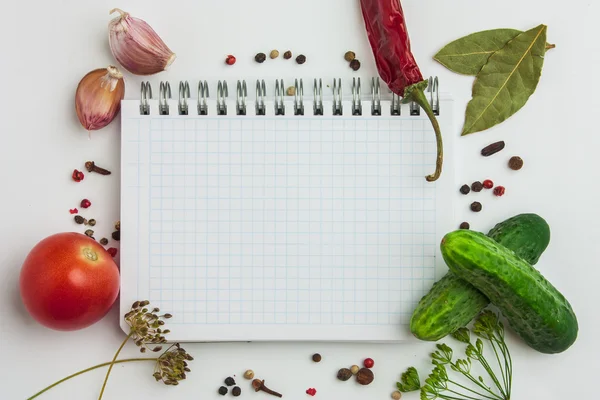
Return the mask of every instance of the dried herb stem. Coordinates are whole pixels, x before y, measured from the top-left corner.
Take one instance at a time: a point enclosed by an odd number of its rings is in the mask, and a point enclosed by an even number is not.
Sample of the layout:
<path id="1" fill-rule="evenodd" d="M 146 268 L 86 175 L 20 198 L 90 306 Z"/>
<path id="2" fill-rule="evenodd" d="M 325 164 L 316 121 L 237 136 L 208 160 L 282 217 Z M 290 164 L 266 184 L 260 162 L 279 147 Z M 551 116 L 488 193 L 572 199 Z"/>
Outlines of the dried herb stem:
<path id="1" fill-rule="evenodd" d="M 127 336 L 120 346 L 115 354 L 107 372 L 106 376 L 104 380 L 100 394 L 97 400 L 101 400 L 107 383 L 109 377 L 116 360 L 120 352 L 124 346 L 129 340 L 133 334 L 134 333 L 133 329 Z"/>
<path id="2" fill-rule="evenodd" d="M 59 380 L 43 389 L 27 399 L 27 400 L 31 400 L 37 397 L 56 386 L 62 383 L 75 377 L 96 369 L 111 365 L 113 362 L 105 362 L 79 371 L 60 380 Z M 156 362 L 159 358 L 129 358 L 131 359 L 126 359 L 114 361 L 114 365 L 115 364 L 132 362 L 143 361 L 149 361 Z"/>

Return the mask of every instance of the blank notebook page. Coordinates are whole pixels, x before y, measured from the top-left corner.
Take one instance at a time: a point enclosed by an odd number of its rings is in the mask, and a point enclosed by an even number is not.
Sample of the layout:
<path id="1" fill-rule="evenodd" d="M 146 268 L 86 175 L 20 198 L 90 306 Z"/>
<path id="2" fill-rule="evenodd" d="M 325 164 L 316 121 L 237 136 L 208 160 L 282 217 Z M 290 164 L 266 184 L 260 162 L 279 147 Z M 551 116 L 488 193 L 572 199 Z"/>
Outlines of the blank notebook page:
<path id="1" fill-rule="evenodd" d="M 435 137 L 426 116 L 412 116 L 403 108 L 403 116 L 390 116 L 383 101 L 383 116 L 257 116 L 139 115 L 139 101 L 124 101 L 122 124 L 122 315 L 135 300 L 146 300 L 175 316 L 169 322 L 170 340 L 221 341 L 274 340 L 396 341 L 410 338 L 408 325 L 413 308 L 444 270 L 438 252 L 440 237 L 452 228 L 452 145 L 451 102 L 442 100 L 439 120 L 446 135 L 444 178 L 431 184 L 423 178 L 435 169 Z"/>

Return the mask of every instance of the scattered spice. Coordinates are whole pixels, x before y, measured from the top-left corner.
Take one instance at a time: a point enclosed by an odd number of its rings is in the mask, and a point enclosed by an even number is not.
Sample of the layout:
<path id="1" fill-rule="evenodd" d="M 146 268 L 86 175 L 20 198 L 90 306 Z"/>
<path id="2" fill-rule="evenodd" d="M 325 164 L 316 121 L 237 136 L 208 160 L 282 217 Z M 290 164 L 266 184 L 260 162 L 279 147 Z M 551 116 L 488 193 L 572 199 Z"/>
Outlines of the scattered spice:
<path id="1" fill-rule="evenodd" d="M 301 64 L 300 65 L 305 63 L 306 61 L 306 56 L 305 56 L 301 54 L 302 55 L 297 56 L 296 59 L 297 64 Z"/>
<path id="2" fill-rule="evenodd" d="M 224 382 L 227 386 L 231 386 L 235 385 L 235 381 L 233 377 L 227 377 L 224 381 Z"/>
<path id="3" fill-rule="evenodd" d="M 278 50 L 275 49 L 271 51 L 269 55 L 271 59 L 276 59 L 279 55 L 280 54 Z"/>
<path id="4" fill-rule="evenodd" d="M 351 373 L 354 375 L 356 375 L 360 369 L 361 368 L 357 365 L 352 365 L 350 369 Z"/>
<path id="5" fill-rule="evenodd" d="M 100 244 L 105 246 L 106 245 L 107 245 L 109 241 L 108 240 L 107 238 L 101 238 L 99 242 Z"/>
<path id="6" fill-rule="evenodd" d="M 250 369 L 244 372 L 244 378 L 247 379 L 253 379 L 254 377 L 254 371 Z"/>
<path id="7" fill-rule="evenodd" d="M 289 51 L 284 52 L 283 56 L 285 60 L 286 59 L 291 59 L 292 57 L 292 52 L 288 50 Z"/>
<path id="8" fill-rule="evenodd" d="M 293 96 L 297 93 L 296 92 L 295 86 L 291 86 L 287 88 L 286 93 L 289 96 Z"/>
<path id="9" fill-rule="evenodd" d="M 120 231 L 114 231 L 111 236 L 112 236 L 113 240 L 118 241 L 120 241 Z"/>
<path id="10" fill-rule="evenodd" d="M 503 196 L 505 193 L 505 187 L 501 186 L 496 186 L 493 191 L 494 195 L 498 196 L 499 197 Z"/>
<path id="11" fill-rule="evenodd" d="M 80 206 L 85 209 L 89 208 L 91 206 L 91 202 L 87 199 L 82 199 L 80 203 Z"/>
<path id="12" fill-rule="evenodd" d="M 337 375 L 337 379 L 342 380 L 340 381 L 345 381 L 349 380 L 352 376 L 353 375 L 350 369 L 346 368 L 342 368 L 338 371 Z"/>
<path id="13" fill-rule="evenodd" d="M 225 58 L 225 63 L 228 65 L 234 65 L 236 62 L 236 57 L 232 55 L 227 55 L 226 60 Z"/>
<path id="14" fill-rule="evenodd" d="M 99 167 L 95 165 L 94 161 L 88 161 L 84 164 L 89 173 L 90 172 L 95 172 L 102 175 L 110 175 L 111 173 L 110 171 L 104 168 Z"/>
<path id="15" fill-rule="evenodd" d="M 357 59 L 355 59 L 351 61 L 349 65 L 350 67 L 353 71 L 357 71 L 360 69 L 361 65 L 360 61 Z"/>
<path id="16" fill-rule="evenodd" d="M 237 397 L 241 395 L 241 388 L 237 386 L 235 386 L 232 390 L 232 395 L 235 397 Z"/>
<path id="17" fill-rule="evenodd" d="M 485 157 L 488 157 L 504 149 L 505 145 L 505 141 L 500 141 L 493 143 L 485 147 L 481 150 L 481 155 Z"/>
<path id="18" fill-rule="evenodd" d="M 401 392 L 397 391 L 395 391 L 391 394 L 391 398 L 394 400 L 400 400 L 402 396 Z"/>
<path id="19" fill-rule="evenodd" d="M 523 166 L 524 163 L 522 158 L 518 156 L 514 156 L 510 158 L 508 164 L 510 169 L 515 170 L 520 170 Z"/>
<path id="20" fill-rule="evenodd" d="M 83 216 L 77 215 L 74 217 L 74 221 L 78 224 L 84 224 L 82 223 L 86 222 L 85 218 L 81 217 Z"/>
<path id="21" fill-rule="evenodd" d="M 72 174 L 72 179 L 76 182 L 81 182 L 84 178 L 84 173 L 76 169 L 75 169 Z"/>
<path id="22" fill-rule="evenodd" d="M 281 394 L 274 391 L 268 388 L 264 385 L 264 380 L 256 379 L 255 378 L 252 382 L 252 386 L 255 390 L 256 392 L 263 391 L 268 394 L 281 398 L 282 396 Z"/>
<path id="23" fill-rule="evenodd" d="M 482 204 L 480 202 L 474 201 L 470 206 L 470 207 L 473 212 L 480 212 L 482 209 Z"/>
<path id="24" fill-rule="evenodd" d="M 97 225 L 96 224 L 96 220 L 95 219 L 91 219 L 88 221 L 88 225 L 93 226 Z"/>
<path id="25" fill-rule="evenodd" d="M 259 63 L 263 63 L 266 59 L 266 57 L 265 53 L 257 53 L 255 56 L 255 61 Z"/>
<path id="26" fill-rule="evenodd" d="M 227 387 L 223 386 L 222 386 L 218 389 L 218 393 L 223 396 L 227 394 L 228 392 L 228 391 Z"/>
<path id="27" fill-rule="evenodd" d="M 494 187 L 493 181 L 486 179 L 483 183 L 483 187 L 486 189 L 490 189 Z"/>
<path id="28" fill-rule="evenodd" d="M 467 222 L 462 222 L 459 227 L 461 229 L 466 229 L 466 230 L 470 229 L 470 224 Z"/>
<path id="29" fill-rule="evenodd" d="M 306 390 L 306 393 L 311 396 L 315 396 L 317 391 L 316 390 L 315 388 L 310 388 Z"/>
<path id="30" fill-rule="evenodd" d="M 476 181 L 471 184 L 471 190 L 475 192 L 481 192 L 482 188 L 483 190 L 483 185 L 481 182 L 477 181 Z"/>
<path id="31" fill-rule="evenodd" d="M 120 221 L 117 221 L 115 224 L 115 229 L 119 231 L 120 231 Z"/>
<path id="32" fill-rule="evenodd" d="M 356 376 L 356 379 L 359 384 L 364 385 L 368 385 L 373 382 L 374 379 L 374 375 L 371 369 L 367 368 L 361 368 L 358 372 Z"/>
<path id="33" fill-rule="evenodd" d="M 87 229 L 84 233 L 85 235 L 89 237 L 93 237 L 94 233 L 94 231 L 90 229 Z"/>
<path id="34" fill-rule="evenodd" d="M 351 51 L 347 51 L 344 56 L 344 59 L 349 62 L 353 61 L 356 57 L 356 56 L 355 52 Z"/>
<path id="35" fill-rule="evenodd" d="M 368 368 L 372 368 L 374 365 L 374 360 L 371 358 L 366 358 L 363 362 L 364 367 Z"/>
<path id="36" fill-rule="evenodd" d="M 471 192 L 469 191 L 471 190 L 469 186 L 465 184 L 463 185 L 462 185 L 460 189 L 460 193 L 466 195 Z"/>
<path id="37" fill-rule="evenodd" d="M 117 254 L 117 249 L 113 247 L 112 247 L 108 249 L 107 250 L 110 256 L 114 258 Z"/>
<path id="38" fill-rule="evenodd" d="M 69 210 L 70 214 L 76 214 L 78 213 L 78 209 L 76 208 L 72 209 Z"/>
<path id="39" fill-rule="evenodd" d="M 318 353 L 315 353 L 314 355 L 313 353 L 312 360 L 317 363 L 321 361 L 322 360 L 322 356 Z"/>

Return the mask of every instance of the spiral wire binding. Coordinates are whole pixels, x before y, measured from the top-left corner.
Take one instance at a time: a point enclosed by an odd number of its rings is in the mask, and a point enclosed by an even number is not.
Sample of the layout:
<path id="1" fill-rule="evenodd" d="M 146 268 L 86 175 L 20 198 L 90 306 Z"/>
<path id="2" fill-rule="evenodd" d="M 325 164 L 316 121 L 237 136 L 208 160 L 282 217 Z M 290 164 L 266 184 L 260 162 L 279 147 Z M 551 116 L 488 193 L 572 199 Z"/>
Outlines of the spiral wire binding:
<path id="1" fill-rule="evenodd" d="M 357 116 L 362 115 L 362 103 L 360 98 L 361 92 L 361 83 L 360 78 L 353 78 L 352 93 L 352 115 Z"/>
<path id="2" fill-rule="evenodd" d="M 427 89 L 428 100 L 435 115 L 440 115 L 440 100 L 439 81 L 438 77 L 429 77 Z M 161 81 L 159 86 L 158 107 L 159 115 L 169 115 L 169 101 L 172 97 L 170 82 Z M 382 115 L 380 78 L 374 76 L 371 80 L 371 115 L 376 116 Z M 324 109 L 322 79 L 314 79 L 313 88 L 313 116 L 322 116 Z M 353 116 L 362 116 L 361 83 L 360 78 L 353 78 L 352 85 L 352 91 L 351 112 Z M 266 116 L 266 100 L 267 96 L 265 80 L 257 80 L 255 110 L 257 116 Z M 140 97 L 140 115 L 150 115 L 151 111 L 152 88 L 149 82 L 141 82 Z M 236 115 L 247 115 L 247 86 L 245 80 L 237 80 Z M 198 115 L 208 115 L 208 107 L 209 89 L 207 81 L 199 81 L 198 86 L 198 96 L 197 109 Z M 295 90 L 293 106 L 294 115 L 305 115 L 303 79 L 296 79 L 294 86 Z M 219 79 L 217 87 L 217 115 L 227 115 L 227 104 L 228 90 L 227 81 Z M 180 115 L 189 115 L 189 107 L 190 89 L 188 81 L 180 81 L 179 90 L 178 111 Z M 285 115 L 284 92 L 285 88 L 283 79 L 275 80 L 275 92 L 274 107 L 275 115 Z M 333 115 L 343 115 L 342 83 L 340 78 L 335 78 L 333 82 Z M 390 111 L 391 116 L 401 116 L 403 98 L 392 92 Z M 409 108 L 411 117 L 420 115 L 421 108 L 416 102 L 411 102 Z"/>
<path id="3" fill-rule="evenodd" d="M 188 98 L 190 98 L 190 89 L 188 81 L 180 81 L 179 86 L 179 96 L 178 107 L 179 115 L 188 115 L 189 108 L 188 107 Z"/>
<path id="4" fill-rule="evenodd" d="M 208 115 L 208 110 L 207 99 L 209 96 L 209 92 L 207 80 L 198 82 L 198 102 L 197 109 L 198 115 Z"/>
<path id="5" fill-rule="evenodd" d="M 372 96 L 371 115 L 376 116 L 381 116 L 381 103 L 380 84 L 379 77 L 373 77 L 372 80 L 371 92 Z"/>
<path id="6" fill-rule="evenodd" d="M 316 116 L 323 116 L 323 96 L 322 83 L 322 79 L 316 80 L 318 79 L 314 79 L 313 91 L 314 95 L 313 108 L 313 114 Z"/>
<path id="7" fill-rule="evenodd" d="M 223 81 L 219 80 L 217 88 L 217 115 L 227 115 L 227 106 L 226 99 L 228 96 L 228 90 L 227 81 Z"/>
<path id="8" fill-rule="evenodd" d="M 342 92 L 341 78 L 333 80 L 333 115 L 343 115 Z"/>
<path id="9" fill-rule="evenodd" d="M 171 86 L 169 82 L 162 82 L 161 80 L 159 88 L 159 115 L 169 115 L 169 107 L 168 100 L 172 98 Z"/>
<path id="10" fill-rule="evenodd" d="M 143 115 L 150 115 L 150 112 L 149 99 L 152 99 L 152 89 L 150 83 L 146 81 L 141 83 L 141 93 L 140 110 L 140 114 Z"/>
<path id="11" fill-rule="evenodd" d="M 304 115 L 303 92 L 303 82 L 301 78 L 299 82 L 297 78 L 295 81 L 294 105 L 294 115 Z"/>
<path id="12" fill-rule="evenodd" d="M 266 115 L 266 104 L 265 106 L 266 89 L 265 80 L 259 81 L 258 79 L 256 82 L 256 96 L 255 111 L 257 116 L 262 116 Z"/>
<path id="13" fill-rule="evenodd" d="M 247 89 L 246 80 L 241 81 L 237 80 L 237 92 L 236 107 L 236 111 L 237 115 L 246 115 L 246 107 Z"/>
<path id="14" fill-rule="evenodd" d="M 278 80 L 276 80 L 275 91 L 275 115 L 285 115 L 284 93 L 285 89 L 284 84 L 282 79 Z"/>

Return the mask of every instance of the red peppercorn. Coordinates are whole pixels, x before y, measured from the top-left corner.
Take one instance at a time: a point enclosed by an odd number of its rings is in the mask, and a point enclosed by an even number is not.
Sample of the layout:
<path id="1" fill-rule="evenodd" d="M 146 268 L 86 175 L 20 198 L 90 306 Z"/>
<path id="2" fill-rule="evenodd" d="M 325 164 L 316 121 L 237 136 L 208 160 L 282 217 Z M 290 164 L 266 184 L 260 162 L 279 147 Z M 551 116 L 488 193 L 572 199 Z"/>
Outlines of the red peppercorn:
<path id="1" fill-rule="evenodd" d="M 236 57 L 232 55 L 228 55 L 226 58 L 225 62 L 227 65 L 231 65 L 235 64 L 236 60 Z"/>
<path id="2" fill-rule="evenodd" d="M 117 254 L 117 249 L 113 247 L 112 247 L 108 249 L 107 250 L 107 251 L 111 256 L 112 257 L 114 258 Z"/>
<path id="3" fill-rule="evenodd" d="M 76 214 L 78 213 L 78 209 L 76 208 L 72 209 L 69 210 L 70 214 Z"/>
<path id="4" fill-rule="evenodd" d="M 505 193 L 505 187 L 501 186 L 496 186 L 498 187 L 495 187 L 493 192 L 494 194 L 495 195 L 499 197 L 504 195 Z"/>
<path id="5" fill-rule="evenodd" d="M 91 206 L 91 202 L 87 199 L 83 199 L 80 204 L 81 207 L 85 209 L 89 208 Z"/>
<path id="6" fill-rule="evenodd" d="M 494 187 L 493 181 L 492 181 L 488 179 L 483 181 L 483 187 L 486 189 L 490 189 Z"/>
<path id="7" fill-rule="evenodd" d="M 374 360 L 371 358 L 366 358 L 363 363 L 364 367 L 371 369 L 374 365 Z"/>
<path id="8" fill-rule="evenodd" d="M 79 182 L 83 180 L 84 178 L 84 173 L 76 169 L 75 169 L 72 174 L 72 178 L 75 182 Z"/>
<path id="9" fill-rule="evenodd" d="M 310 388 L 306 390 L 306 393 L 311 396 L 315 396 L 316 392 L 317 392 L 315 388 Z"/>

